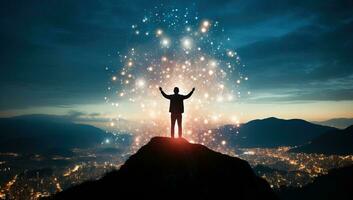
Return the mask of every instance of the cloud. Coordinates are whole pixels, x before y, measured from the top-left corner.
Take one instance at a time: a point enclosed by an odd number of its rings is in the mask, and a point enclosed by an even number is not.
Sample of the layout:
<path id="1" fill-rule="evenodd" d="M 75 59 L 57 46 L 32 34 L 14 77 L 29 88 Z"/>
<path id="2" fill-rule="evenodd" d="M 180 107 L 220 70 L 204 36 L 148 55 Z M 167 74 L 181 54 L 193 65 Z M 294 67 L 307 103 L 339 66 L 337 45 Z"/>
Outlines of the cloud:
<path id="1" fill-rule="evenodd" d="M 279 88 L 285 91 L 291 89 L 299 89 L 303 88 L 312 90 L 312 97 L 317 94 L 316 100 L 335 100 L 351 98 L 351 96 L 344 95 L 340 98 L 339 94 L 346 94 L 346 92 L 339 92 L 341 89 L 346 90 L 353 89 L 353 85 L 343 84 L 346 82 L 353 82 L 352 78 L 353 72 L 353 59 L 350 53 L 353 48 L 353 39 L 351 36 L 353 32 L 353 21 L 340 24 L 333 28 L 327 29 L 318 25 L 312 25 L 304 27 L 283 36 L 253 43 L 238 50 L 244 61 L 248 66 L 248 72 L 252 78 L 250 82 L 250 87 L 255 90 L 269 90 L 275 88 Z M 318 95 L 319 92 L 328 88 L 331 90 L 337 90 L 337 92 L 329 97 L 324 95 Z M 303 98 L 308 95 L 299 95 Z"/>
<path id="2" fill-rule="evenodd" d="M 108 54 L 123 46 L 130 17 L 128 8 L 118 5 L 113 6 L 100 2 L 74 1 L 56 1 L 35 3 L 26 2 L 4 1 L 0 7 L 1 18 L 0 25 L 3 29 L 0 33 L 0 58 L 1 62 L 0 87 L 4 95 L 0 99 L 0 109 L 21 108 L 44 105 L 64 105 L 102 101 L 106 85 L 107 75 L 104 69 L 109 64 Z"/>

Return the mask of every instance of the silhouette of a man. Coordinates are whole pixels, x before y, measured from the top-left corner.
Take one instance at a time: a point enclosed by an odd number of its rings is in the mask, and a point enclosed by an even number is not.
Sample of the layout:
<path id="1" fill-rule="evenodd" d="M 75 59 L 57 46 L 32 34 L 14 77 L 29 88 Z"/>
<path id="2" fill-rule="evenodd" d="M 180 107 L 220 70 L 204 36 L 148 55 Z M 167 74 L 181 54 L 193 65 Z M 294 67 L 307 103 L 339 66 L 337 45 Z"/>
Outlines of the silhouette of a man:
<path id="1" fill-rule="evenodd" d="M 195 90 L 195 88 L 193 88 L 191 92 L 189 94 L 185 95 L 180 95 L 179 92 L 179 88 L 177 87 L 174 88 L 174 94 L 172 95 L 168 95 L 163 91 L 161 87 L 159 87 L 159 89 L 164 97 L 170 100 L 170 104 L 169 111 L 171 114 L 171 137 L 174 138 L 174 131 L 175 123 L 177 120 L 178 126 L 178 134 L 180 139 L 182 136 L 182 114 L 184 111 L 184 109 L 183 100 L 188 98 L 192 95 Z"/>

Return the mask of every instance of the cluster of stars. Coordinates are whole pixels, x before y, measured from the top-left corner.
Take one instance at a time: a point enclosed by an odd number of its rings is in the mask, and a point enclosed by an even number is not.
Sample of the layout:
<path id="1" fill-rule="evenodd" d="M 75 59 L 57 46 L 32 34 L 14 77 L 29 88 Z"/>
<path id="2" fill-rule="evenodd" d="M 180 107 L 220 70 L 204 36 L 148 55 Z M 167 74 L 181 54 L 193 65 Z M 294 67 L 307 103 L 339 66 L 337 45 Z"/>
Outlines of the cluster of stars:
<path id="1" fill-rule="evenodd" d="M 243 92 L 240 85 L 249 79 L 243 73 L 245 65 L 242 64 L 239 56 L 228 38 L 224 37 L 224 29 L 220 28 L 218 21 L 202 20 L 197 16 L 193 16 L 187 8 L 185 10 L 173 9 L 167 12 L 159 12 L 156 6 L 156 12 L 151 12 L 142 19 L 140 24 L 135 24 L 131 26 L 134 37 L 131 43 L 133 47 L 115 55 L 119 61 L 112 66 L 106 68 L 112 75 L 108 91 L 113 93 L 104 98 L 108 102 L 119 102 L 118 115 L 125 119 L 137 122 L 130 130 L 137 135 L 139 144 L 153 136 L 158 135 L 168 136 L 169 132 L 168 102 L 161 97 L 158 88 L 162 87 L 167 93 L 171 93 L 174 87 L 179 87 L 183 95 L 195 87 L 196 91 L 192 98 L 185 102 L 186 112 L 184 116 L 184 132 L 188 133 L 184 136 L 191 141 L 200 142 L 207 144 L 205 137 L 197 132 L 202 129 L 209 128 L 220 123 L 240 123 L 238 119 L 234 120 L 234 115 L 240 115 L 233 110 L 230 115 L 224 114 L 224 105 L 235 102 L 244 95 L 250 95 L 249 91 Z M 212 134 L 207 132 L 207 138 L 213 139 Z M 219 145 L 226 146 L 226 141 L 220 141 Z M 113 121 L 119 119 L 112 119 L 111 126 L 116 126 Z M 136 44 L 134 41 L 143 41 Z M 134 114 L 131 112 L 139 112 Z"/>

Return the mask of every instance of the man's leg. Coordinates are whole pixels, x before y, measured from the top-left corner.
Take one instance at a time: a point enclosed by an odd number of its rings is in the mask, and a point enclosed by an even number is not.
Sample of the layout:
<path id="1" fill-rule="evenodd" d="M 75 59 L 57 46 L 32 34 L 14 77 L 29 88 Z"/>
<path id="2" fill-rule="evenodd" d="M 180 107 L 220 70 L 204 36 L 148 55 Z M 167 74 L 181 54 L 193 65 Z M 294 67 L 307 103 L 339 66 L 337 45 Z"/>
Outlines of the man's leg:
<path id="1" fill-rule="evenodd" d="M 178 126 L 178 132 L 179 138 L 182 138 L 182 114 L 178 114 L 177 118 Z"/>
<path id="2" fill-rule="evenodd" d="M 177 119 L 175 114 L 171 114 L 171 137 L 174 138 L 174 130 L 176 119 Z"/>

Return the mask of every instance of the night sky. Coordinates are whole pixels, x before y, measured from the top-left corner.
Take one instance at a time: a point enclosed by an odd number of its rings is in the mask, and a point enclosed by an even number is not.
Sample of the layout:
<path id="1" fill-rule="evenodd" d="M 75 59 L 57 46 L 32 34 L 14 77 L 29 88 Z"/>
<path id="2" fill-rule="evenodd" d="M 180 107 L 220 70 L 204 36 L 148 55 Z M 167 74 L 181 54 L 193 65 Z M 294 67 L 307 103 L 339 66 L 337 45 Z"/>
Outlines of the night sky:
<path id="1" fill-rule="evenodd" d="M 104 101 L 107 84 L 110 78 L 104 68 L 110 64 L 110 55 L 129 47 L 128 42 L 131 38 L 131 25 L 143 18 L 145 12 L 162 3 L 165 10 L 188 7 L 192 11 L 197 12 L 200 17 L 220 21 L 242 60 L 247 66 L 246 72 L 250 78 L 248 85 L 253 97 L 245 99 L 234 107 L 245 113 L 243 120 L 274 116 L 284 118 L 301 118 L 309 120 L 322 120 L 339 117 L 353 117 L 353 1 L 262 1 L 258 0 L 232 1 L 131 1 L 27 1 L 5 0 L 0 2 L 0 70 L 0 117 L 38 113 L 63 115 L 92 115 L 106 117 L 114 112 Z"/>

